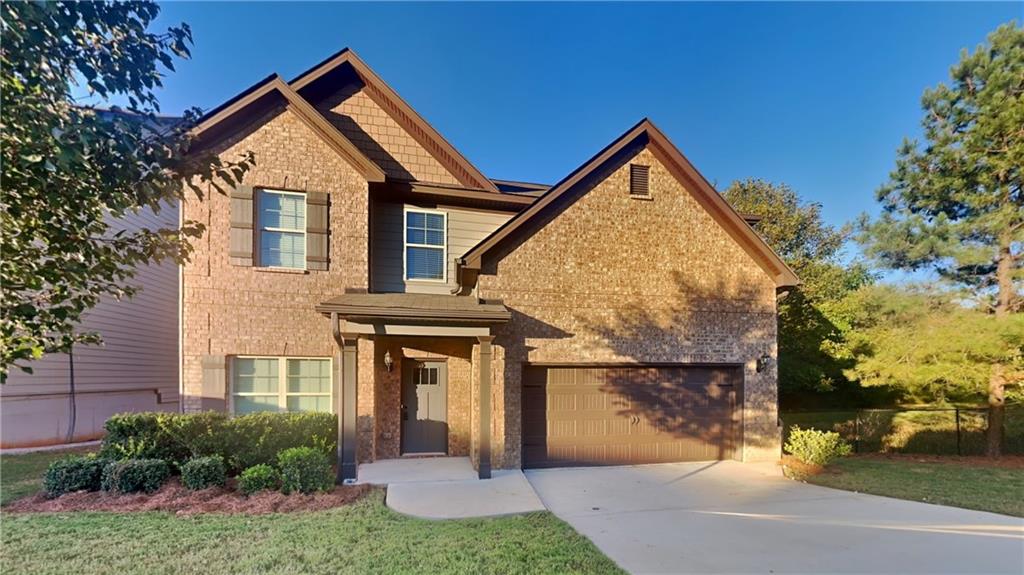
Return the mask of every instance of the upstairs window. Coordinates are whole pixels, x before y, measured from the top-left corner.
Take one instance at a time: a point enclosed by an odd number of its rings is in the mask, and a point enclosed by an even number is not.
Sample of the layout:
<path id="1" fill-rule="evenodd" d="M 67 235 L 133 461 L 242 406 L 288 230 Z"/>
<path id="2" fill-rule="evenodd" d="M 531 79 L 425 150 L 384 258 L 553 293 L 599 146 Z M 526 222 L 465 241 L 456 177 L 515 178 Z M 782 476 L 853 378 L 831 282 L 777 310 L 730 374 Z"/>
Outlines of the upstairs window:
<path id="1" fill-rule="evenodd" d="M 405 280 L 446 281 L 446 214 L 441 212 L 407 209 L 405 213 Z"/>
<path id="2" fill-rule="evenodd" d="M 271 190 L 260 190 L 258 198 L 259 215 L 258 219 L 259 265 L 266 267 L 305 269 L 306 265 L 306 207 L 305 194 L 294 192 Z"/>
<path id="3" fill-rule="evenodd" d="M 630 195 L 634 197 L 650 197 L 649 175 L 650 167 L 645 165 L 630 164 Z"/>

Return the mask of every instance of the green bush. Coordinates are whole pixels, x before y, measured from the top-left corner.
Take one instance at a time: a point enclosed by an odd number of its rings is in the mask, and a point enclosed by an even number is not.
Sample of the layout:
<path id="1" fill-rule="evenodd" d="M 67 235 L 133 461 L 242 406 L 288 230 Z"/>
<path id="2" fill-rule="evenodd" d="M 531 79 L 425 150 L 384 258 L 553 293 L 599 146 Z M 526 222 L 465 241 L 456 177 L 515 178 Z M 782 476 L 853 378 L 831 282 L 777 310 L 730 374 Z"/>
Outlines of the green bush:
<path id="1" fill-rule="evenodd" d="M 244 470 L 238 477 L 238 490 L 245 495 L 250 495 L 259 491 L 266 490 L 277 490 L 280 480 L 280 475 L 276 469 L 270 465 L 266 464 L 258 464 Z"/>
<path id="2" fill-rule="evenodd" d="M 333 476 L 329 460 L 321 451 L 310 447 L 296 447 L 284 450 L 278 454 L 278 462 L 281 473 L 282 485 L 281 489 L 283 493 L 288 494 L 292 492 L 311 493 L 318 491 L 329 491 L 333 486 Z"/>
<path id="3" fill-rule="evenodd" d="M 233 417 L 215 411 L 192 414 L 164 413 L 136 413 L 116 415 L 107 420 L 105 427 L 107 432 L 101 454 L 112 459 L 153 458 L 166 460 L 179 470 L 189 459 L 217 454 L 224 458 L 230 474 L 258 464 L 275 464 L 278 452 L 288 448 L 302 446 L 312 447 L 327 456 L 336 449 L 337 419 L 330 413 L 280 413 L 262 412 Z"/>
<path id="4" fill-rule="evenodd" d="M 101 486 L 104 491 L 114 491 L 124 493 L 131 493 L 142 492 L 151 493 L 157 491 L 170 475 L 170 467 L 167 462 L 159 459 L 131 459 L 122 461 L 115 461 L 107 464 L 104 468 Z"/>
<path id="5" fill-rule="evenodd" d="M 98 491 L 101 487 L 104 467 L 110 461 L 91 455 L 74 455 L 55 461 L 49 465 L 44 475 L 43 486 L 48 497 L 56 497 L 68 493 L 79 491 Z"/>
<path id="6" fill-rule="evenodd" d="M 227 477 L 226 465 L 223 457 L 219 455 L 212 455 L 195 458 L 185 463 L 181 468 L 181 482 L 187 488 L 193 490 L 205 489 L 211 487 L 222 487 L 226 485 Z"/>
<path id="7" fill-rule="evenodd" d="M 803 463 L 822 466 L 837 458 L 849 455 L 852 450 L 851 446 L 841 438 L 837 432 L 827 432 L 814 429 L 803 429 L 795 426 L 790 430 L 789 438 L 784 449 Z"/>

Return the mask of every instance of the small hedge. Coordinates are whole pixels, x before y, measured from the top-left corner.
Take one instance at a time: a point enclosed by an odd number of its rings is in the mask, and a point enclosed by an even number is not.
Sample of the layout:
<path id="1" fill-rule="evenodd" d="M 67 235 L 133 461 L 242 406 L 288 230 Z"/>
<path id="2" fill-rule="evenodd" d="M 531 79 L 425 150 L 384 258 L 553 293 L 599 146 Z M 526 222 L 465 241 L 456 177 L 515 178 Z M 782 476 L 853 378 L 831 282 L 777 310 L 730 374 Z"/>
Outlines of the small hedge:
<path id="1" fill-rule="evenodd" d="M 108 463 L 104 468 L 101 486 L 104 491 L 114 491 L 122 493 L 135 493 L 139 492 L 152 493 L 158 490 L 170 475 L 170 467 L 167 462 L 159 459 L 133 459 Z"/>
<path id="2" fill-rule="evenodd" d="M 68 493 L 79 491 L 98 491 L 101 487 L 104 468 L 110 461 L 91 455 L 73 455 L 51 463 L 45 473 L 43 480 L 43 487 L 48 497 L 52 498 Z"/>
<path id="3" fill-rule="evenodd" d="M 214 487 L 222 487 L 226 485 L 227 479 L 227 468 L 223 457 L 218 455 L 200 457 L 190 460 L 181 467 L 181 482 L 187 489 L 198 490 Z"/>
<path id="4" fill-rule="evenodd" d="M 230 474 L 258 464 L 275 464 L 278 452 L 289 448 L 303 446 L 313 448 L 327 456 L 336 450 L 337 418 L 331 413 L 280 413 L 262 412 L 233 417 L 217 412 L 189 414 L 151 412 L 114 415 L 105 423 L 106 435 L 101 453 L 105 457 L 112 459 L 156 458 L 166 460 L 179 470 L 189 459 L 220 454 L 224 459 Z"/>
<path id="5" fill-rule="evenodd" d="M 333 476 L 329 460 L 321 451 L 308 447 L 296 447 L 284 450 L 278 455 L 278 462 L 281 473 L 281 491 L 286 494 L 297 492 L 308 494 L 317 491 L 329 491 L 333 486 Z"/>
<path id="6" fill-rule="evenodd" d="M 258 464 L 244 470 L 238 477 L 238 490 L 245 495 L 250 495 L 263 490 L 277 490 L 280 480 L 280 475 L 276 469 L 270 465 L 266 464 Z"/>
<path id="7" fill-rule="evenodd" d="M 791 430 L 785 447 L 786 451 L 804 463 L 813 465 L 824 466 L 836 458 L 844 457 L 850 454 L 852 450 L 851 446 L 841 438 L 837 432 L 826 432 L 814 429 L 804 429 L 794 426 Z"/>

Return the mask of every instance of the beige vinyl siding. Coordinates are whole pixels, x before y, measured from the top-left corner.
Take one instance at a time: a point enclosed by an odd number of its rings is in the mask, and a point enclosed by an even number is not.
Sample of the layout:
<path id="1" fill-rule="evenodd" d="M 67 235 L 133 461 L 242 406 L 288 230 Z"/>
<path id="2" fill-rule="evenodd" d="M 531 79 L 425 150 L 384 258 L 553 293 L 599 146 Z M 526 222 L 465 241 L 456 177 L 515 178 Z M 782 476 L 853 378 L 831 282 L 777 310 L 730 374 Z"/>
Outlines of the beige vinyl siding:
<path id="1" fill-rule="evenodd" d="M 105 342 L 101 345 L 77 345 L 74 350 L 75 379 L 78 401 L 76 435 L 80 440 L 101 434 L 104 420 L 114 413 L 126 411 L 159 410 L 178 410 L 178 268 L 172 261 L 158 265 L 141 267 L 132 283 L 143 288 L 135 297 L 119 301 L 106 297 L 94 308 L 85 314 L 80 330 L 100 332 Z M 2 447 L 62 442 L 67 429 L 69 366 L 67 354 L 53 354 L 31 363 L 33 373 L 29 374 L 13 369 L 5 386 L 0 386 L 0 403 L 2 422 Z M 175 228 L 178 224 L 178 210 L 175 204 L 156 213 L 146 210 L 111 224 L 114 230 Z"/>
<path id="2" fill-rule="evenodd" d="M 512 217 L 512 213 L 439 205 L 418 205 L 389 202 L 374 202 L 371 214 L 372 220 L 372 282 L 371 289 L 376 292 L 434 293 L 441 294 L 449 293 L 456 286 L 455 261 L 484 238 Z M 420 208 L 445 212 L 447 217 L 447 282 L 406 281 L 403 266 L 404 240 L 404 211 L 406 207 L 413 209 Z"/>

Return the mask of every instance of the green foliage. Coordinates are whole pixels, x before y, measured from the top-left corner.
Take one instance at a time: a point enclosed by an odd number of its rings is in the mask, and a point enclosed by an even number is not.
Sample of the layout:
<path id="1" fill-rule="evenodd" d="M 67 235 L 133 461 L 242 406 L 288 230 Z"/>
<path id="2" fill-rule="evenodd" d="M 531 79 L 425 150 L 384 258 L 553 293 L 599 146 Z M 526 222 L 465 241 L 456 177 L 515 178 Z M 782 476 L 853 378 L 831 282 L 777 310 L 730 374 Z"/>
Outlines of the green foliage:
<path id="1" fill-rule="evenodd" d="M 319 491 L 328 491 L 333 488 L 334 480 L 329 460 L 321 451 L 308 447 L 296 447 L 281 451 L 278 456 L 278 464 L 281 471 L 281 489 L 283 493 L 288 494 L 293 492 L 308 493 Z"/>
<path id="2" fill-rule="evenodd" d="M 944 292 L 886 286 L 878 286 L 858 291 L 850 296 L 849 339 L 855 363 L 848 371 L 848 376 L 866 386 L 887 386 L 901 390 L 904 401 L 926 403 L 977 402 L 986 397 L 995 366 L 999 365 L 1013 375 L 1024 372 L 1024 315 L 1016 314 L 1000 317 L 961 305 Z M 1011 398 L 1024 398 L 1021 377 L 1008 378 L 1007 395 Z"/>
<path id="3" fill-rule="evenodd" d="M 149 412 L 116 415 L 107 420 L 105 427 L 107 433 L 101 450 L 104 456 L 116 459 L 137 458 L 161 458 L 180 468 L 188 459 L 211 455 L 219 455 L 224 458 L 229 472 L 234 473 L 251 466 L 262 463 L 274 464 L 280 450 L 300 446 L 312 447 L 327 457 L 336 450 L 337 418 L 330 413 L 256 413 L 233 417 L 217 412 L 207 412 L 192 414 Z"/>
<path id="4" fill-rule="evenodd" d="M 98 457 L 93 454 L 87 455 L 72 455 L 49 464 L 43 479 L 43 488 L 49 497 L 55 497 L 68 493 L 79 491 L 98 491 L 101 487 L 104 468 L 109 461 Z"/>
<path id="5" fill-rule="evenodd" d="M 888 183 L 876 192 L 884 211 L 875 222 L 862 215 L 859 238 L 868 254 L 887 267 L 911 270 L 932 269 L 954 284 L 968 289 L 982 304 L 1002 313 L 1020 309 L 1020 283 L 1024 276 L 1024 263 L 1021 252 L 1024 240 L 1024 116 L 1024 30 L 1012 22 L 999 27 L 973 53 L 963 50 L 959 62 L 950 69 L 951 83 L 925 91 L 922 100 L 925 144 L 906 140 L 899 149 L 896 165 Z"/>
<path id="6" fill-rule="evenodd" d="M 758 215 L 763 218 L 754 228 L 797 274 L 804 283 L 789 293 L 779 304 L 779 387 L 784 404 L 798 400 L 805 401 L 809 393 L 833 392 L 849 386 L 843 372 L 851 366 L 843 331 L 834 318 L 836 303 L 852 291 L 873 281 L 873 277 L 862 264 L 843 264 L 841 256 L 849 231 L 832 227 L 822 220 L 820 205 L 802 201 L 796 192 L 784 184 L 777 184 L 755 179 L 734 182 L 722 195 L 740 212 Z"/>
<path id="7" fill-rule="evenodd" d="M 205 489 L 211 487 L 222 487 L 226 485 L 227 477 L 226 465 L 223 457 L 219 455 L 211 455 L 192 459 L 181 466 L 181 476 L 182 484 L 187 488 L 193 490 Z"/>
<path id="8" fill-rule="evenodd" d="M 238 490 L 245 495 L 250 495 L 259 491 L 266 490 L 276 490 L 280 483 L 280 474 L 275 468 L 267 464 L 258 464 L 244 470 L 238 477 Z"/>
<path id="9" fill-rule="evenodd" d="M 184 261 L 190 253 L 189 239 L 200 236 L 204 226 L 191 220 L 176 228 L 117 231 L 110 222 L 147 208 L 156 211 L 185 196 L 186 186 L 201 197 L 201 190 L 237 182 L 253 162 L 251 154 L 226 164 L 211 156 L 189 155 L 190 131 L 200 114 L 190 109 L 179 122 L 158 117 L 157 91 L 176 58 L 188 58 L 192 31 L 184 24 L 157 33 L 147 30 L 160 13 L 155 1 L 117 2 L 0 2 L 2 115 L 0 119 L 0 167 L 4 193 L 0 195 L 0 283 L 0 382 L 13 366 L 30 372 L 27 362 L 50 352 L 67 350 L 75 341 L 98 342 L 99 334 L 74 332 L 83 313 L 104 297 L 129 297 L 138 290 L 131 283 L 136 267 L 147 262 Z M 102 111 L 92 106 L 107 104 L 112 97 L 128 100 L 129 110 Z M 75 98 L 87 90 L 90 99 Z"/>
<path id="10" fill-rule="evenodd" d="M 158 490 L 170 475 L 170 467 L 167 462 L 157 459 L 131 459 L 129 460 L 110 462 L 104 468 L 101 484 L 103 491 L 114 491 L 122 493 L 135 493 L 139 492 L 152 493 Z"/>
<path id="11" fill-rule="evenodd" d="M 785 445 L 785 450 L 803 463 L 814 465 L 823 466 L 837 458 L 848 456 L 852 451 L 851 446 L 841 438 L 837 432 L 827 432 L 814 429 L 804 429 L 794 426 L 790 431 L 788 440 Z"/>

